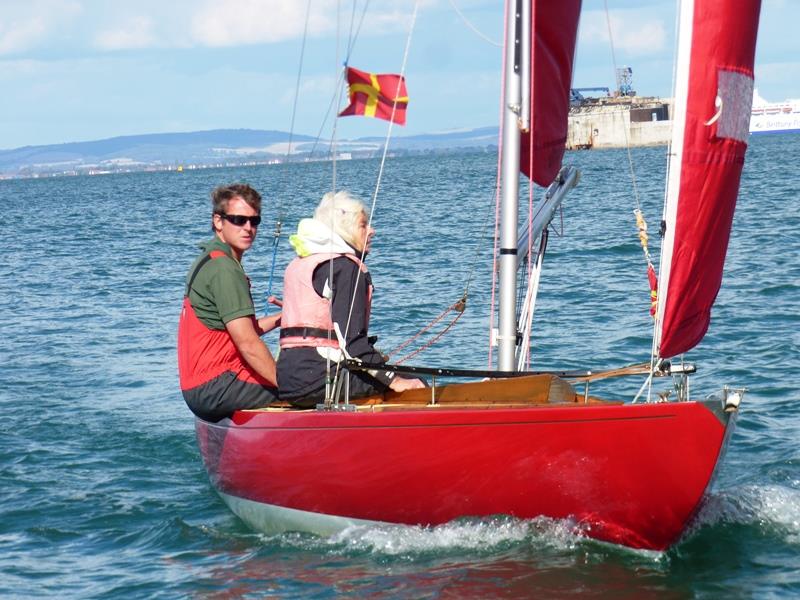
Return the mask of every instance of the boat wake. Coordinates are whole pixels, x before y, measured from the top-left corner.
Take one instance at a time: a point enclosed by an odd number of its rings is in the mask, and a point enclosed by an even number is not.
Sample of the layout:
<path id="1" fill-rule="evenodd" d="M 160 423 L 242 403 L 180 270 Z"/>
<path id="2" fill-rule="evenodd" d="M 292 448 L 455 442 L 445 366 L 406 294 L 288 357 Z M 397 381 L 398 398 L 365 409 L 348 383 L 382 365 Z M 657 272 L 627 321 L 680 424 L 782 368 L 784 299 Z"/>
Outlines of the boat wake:
<path id="1" fill-rule="evenodd" d="M 466 518 L 431 527 L 404 525 L 364 525 L 352 526 L 330 537 L 320 537 L 312 534 L 286 533 L 265 536 L 271 544 L 329 553 L 366 554 L 391 557 L 422 558 L 429 555 L 468 550 L 472 553 L 496 554 L 524 547 L 537 551 L 562 553 L 592 547 L 604 552 L 612 548 L 657 562 L 669 558 L 660 552 L 631 549 L 600 542 L 589 537 L 584 527 L 572 520 L 561 520 L 542 517 L 525 520 L 504 516 Z M 686 550 L 696 541 L 721 528 L 754 528 L 767 537 L 777 537 L 792 545 L 800 544 L 800 490 L 779 486 L 748 486 L 711 494 L 680 545 Z"/>
<path id="2" fill-rule="evenodd" d="M 779 537 L 789 544 L 800 544 L 800 489 L 773 485 L 771 486 L 749 486 L 715 493 L 710 495 L 696 520 L 693 530 L 687 538 L 707 527 L 716 527 L 729 525 L 748 526 L 755 526 L 764 534 Z"/>
<path id="3" fill-rule="evenodd" d="M 430 553 L 440 553 L 450 551 L 464 551 L 495 553 L 522 546 L 559 551 L 570 550 L 585 542 L 598 543 L 583 536 L 581 527 L 571 520 L 556 520 L 543 517 L 527 520 L 522 520 L 504 516 L 459 519 L 442 525 L 430 527 L 403 525 L 360 525 L 350 527 L 330 537 L 320 537 L 304 534 L 281 534 L 269 537 L 273 542 L 276 536 L 283 545 L 297 545 L 309 550 L 309 545 L 319 549 L 390 556 L 424 556 Z"/>

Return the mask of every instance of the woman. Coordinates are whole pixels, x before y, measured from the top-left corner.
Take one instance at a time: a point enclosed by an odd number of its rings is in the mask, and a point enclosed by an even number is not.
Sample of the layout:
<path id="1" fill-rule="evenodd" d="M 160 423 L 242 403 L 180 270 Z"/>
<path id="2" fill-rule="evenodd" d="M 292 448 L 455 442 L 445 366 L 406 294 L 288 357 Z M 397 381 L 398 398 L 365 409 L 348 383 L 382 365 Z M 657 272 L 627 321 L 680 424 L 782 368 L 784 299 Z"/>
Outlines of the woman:
<path id="1" fill-rule="evenodd" d="M 287 268 L 284 279 L 280 350 L 277 366 L 279 397 L 299 407 L 312 407 L 325 400 L 328 366 L 332 378 L 336 375 L 338 362 L 345 357 L 356 358 L 367 364 L 383 363 L 382 355 L 374 348 L 368 337 L 368 327 L 373 289 L 369 272 L 363 261 L 369 251 L 375 231 L 370 225 L 364 204 L 344 191 L 325 194 L 312 219 L 304 219 L 299 223 L 297 234 L 289 238 L 298 255 Z M 389 389 L 399 391 L 424 387 L 422 380 L 403 378 L 386 371 L 341 371 L 349 374 L 349 395 L 350 399 L 383 393 Z"/>

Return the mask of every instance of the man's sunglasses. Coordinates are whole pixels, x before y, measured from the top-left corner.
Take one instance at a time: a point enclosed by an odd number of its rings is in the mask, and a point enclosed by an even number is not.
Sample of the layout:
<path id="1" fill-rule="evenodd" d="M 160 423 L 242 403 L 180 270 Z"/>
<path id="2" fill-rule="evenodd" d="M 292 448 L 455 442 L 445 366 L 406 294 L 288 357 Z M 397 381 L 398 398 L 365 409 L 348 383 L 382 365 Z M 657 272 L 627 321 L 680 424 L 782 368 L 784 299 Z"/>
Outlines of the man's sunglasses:
<path id="1" fill-rule="evenodd" d="M 245 225 L 248 220 L 253 227 L 258 227 L 261 222 L 261 216 L 230 215 L 225 213 L 219 213 L 221 217 L 229 222 L 234 225 L 240 227 Z"/>

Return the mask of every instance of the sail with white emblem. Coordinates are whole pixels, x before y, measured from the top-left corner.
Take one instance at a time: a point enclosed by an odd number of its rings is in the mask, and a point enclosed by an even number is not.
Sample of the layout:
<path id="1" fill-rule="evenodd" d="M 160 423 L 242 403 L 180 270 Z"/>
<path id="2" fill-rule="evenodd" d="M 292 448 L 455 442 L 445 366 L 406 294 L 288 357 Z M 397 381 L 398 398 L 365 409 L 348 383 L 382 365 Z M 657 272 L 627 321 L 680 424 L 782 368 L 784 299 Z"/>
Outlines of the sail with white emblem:
<path id="1" fill-rule="evenodd" d="M 732 11 L 731 0 L 685 0 L 681 3 L 680 26 L 683 34 L 679 43 L 677 63 L 674 122 L 664 216 L 665 237 L 662 245 L 656 335 L 657 355 L 664 358 L 681 354 L 698 344 L 708 329 L 712 306 L 719 290 L 747 144 L 754 83 L 753 66 L 760 7 L 760 0 L 739 0 Z"/>

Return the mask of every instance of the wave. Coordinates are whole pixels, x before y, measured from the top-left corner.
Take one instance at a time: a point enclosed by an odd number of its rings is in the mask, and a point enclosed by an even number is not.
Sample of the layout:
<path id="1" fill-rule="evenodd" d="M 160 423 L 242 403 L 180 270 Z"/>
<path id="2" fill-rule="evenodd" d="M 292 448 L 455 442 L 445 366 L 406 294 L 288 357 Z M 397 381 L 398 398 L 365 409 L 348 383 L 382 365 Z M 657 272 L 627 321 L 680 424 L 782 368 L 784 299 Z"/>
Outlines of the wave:
<path id="1" fill-rule="evenodd" d="M 743 526 L 756 528 L 763 535 L 780 538 L 783 542 L 800 549 L 800 489 L 774 485 L 763 486 L 749 485 L 743 487 L 716 493 L 709 496 L 698 516 L 693 527 L 693 532 L 699 533 L 706 528 L 717 528 L 725 526 Z M 799 479 L 794 484 L 800 485 Z"/>

